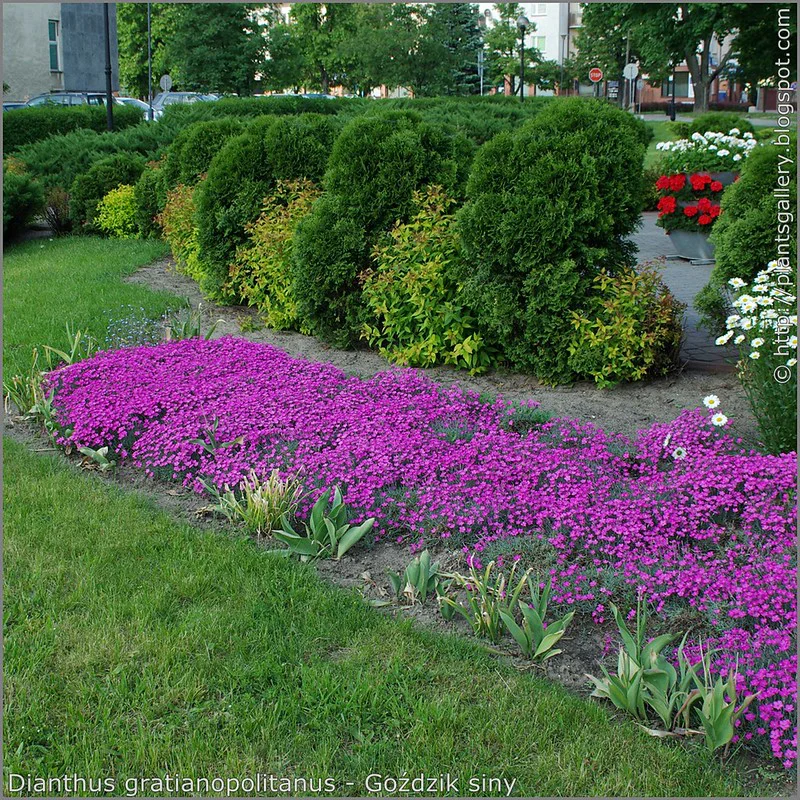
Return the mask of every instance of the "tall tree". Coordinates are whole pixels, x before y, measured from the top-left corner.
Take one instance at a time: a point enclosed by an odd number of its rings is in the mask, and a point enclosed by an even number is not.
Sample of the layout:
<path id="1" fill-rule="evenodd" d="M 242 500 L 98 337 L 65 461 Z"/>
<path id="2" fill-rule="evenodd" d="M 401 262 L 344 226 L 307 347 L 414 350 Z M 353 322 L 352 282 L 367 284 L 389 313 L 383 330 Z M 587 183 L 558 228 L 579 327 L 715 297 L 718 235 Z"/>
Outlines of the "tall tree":
<path id="1" fill-rule="evenodd" d="M 266 44 L 263 24 L 257 18 L 258 6 L 236 3 L 179 3 L 171 6 L 174 29 L 171 36 L 164 42 L 165 59 L 170 66 L 176 86 L 186 90 L 203 91 L 215 91 L 248 94 L 252 92 L 256 72 L 261 64 Z"/>
<path id="2" fill-rule="evenodd" d="M 610 24 L 618 27 L 620 33 L 628 35 L 639 54 L 643 72 L 647 73 L 651 81 L 659 81 L 668 77 L 674 65 L 685 61 L 691 77 L 695 96 L 695 111 L 707 111 L 712 83 L 725 70 L 733 54 L 731 49 L 712 66 L 712 45 L 714 41 L 722 42 L 733 32 L 736 25 L 733 10 L 737 4 L 729 3 L 686 3 L 604 3 L 592 4 L 592 12 L 607 19 Z"/>
<path id="3" fill-rule="evenodd" d="M 478 6 L 470 3 L 432 3 L 425 28 L 425 37 L 443 47 L 446 64 L 442 65 L 449 74 L 442 88 L 442 94 L 475 94 L 479 92 L 478 53 L 482 47 L 482 34 L 478 24 Z"/>
<path id="4" fill-rule="evenodd" d="M 120 84 L 124 92 L 140 98 L 148 98 L 148 50 L 147 27 L 147 3 L 126 2 L 117 4 L 117 26 Z M 153 65 L 153 92 L 157 91 L 158 81 L 161 75 L 171 70 L 166 60 L 165 43 L 173 31 L 174 7 L 167 3 L 152 3 L 151 8 L 151 41 Z"/>
<path id="5" fill-rule="evenodd" d="M 509 77 L 512 93 L 517 92 L 516 81 L 520 64 L 520 35 L 516 21 L 521 12 L 520 3 L 499 3 L 494 6 L 498 19 L 487 32 L 485 36 L 488 72 L 492 83 L 496 85 L 505 78 Z M 541 53 L 534 47 L 525 47 L 524 56 L 526 72 L 533 69 L 541 60 Z M 531 24 L 525 35 L 533 33 L 536 29 L 535 22 Z"/>
<path id="6" fill-rule="evenodd" d="M 624 67 L 628 61 L 639 61 L 640 57 L 634 43 L 630 40 L 625 9 L 616 3 L 593 3 L 583 5 L 582 25 L 576 36 L 575 44 L 577 52 L 575 65 L 586 82 L 589 70 L 598 66 L 609 79 L 621 79 Z"/>
<path id="7" fill-rule="evenodd" d="M 749 4 L 737 4 L 731 10 L 732 22 L 737 29 L 733 50 L 737 64 L 731 75 L 753 88 L 763 81 L 772 81 L 778 76 L 778 60 L 789 68 L 792 81 L 797 79 L 797 12 L 796 5 L 768 3 L 758 4 Z M 787 49 L 780 49 L 778 36 L 779 14 L 782 24 L 786 24 L 791 35 L 786 40 Z"/>
<path id="8" fill-rule="evenodd" d="M 262 87 L 273 91 L 296 90 L 301 87 L 305 74 L 306 63 L 300 40 L 291 24 L 279 23 L 270 27 L 266 37 L 266 59 L 262 67 Z"/>
<path id="9" fill-rule="evenodd" d="M 294 25 L 293 34 L 298 38 L 305 63 L 305 81 L 320 88 L 323 93 L 328 93 L 331 83 L 342 74 L 346 72 L 349 65 L 345 61 L 343 43 L 355 32 L 356 12 L 353 3 L 332 3 L 328 4 L 306 3 L 297 3 L 292 5 L 290 15 Z"/>

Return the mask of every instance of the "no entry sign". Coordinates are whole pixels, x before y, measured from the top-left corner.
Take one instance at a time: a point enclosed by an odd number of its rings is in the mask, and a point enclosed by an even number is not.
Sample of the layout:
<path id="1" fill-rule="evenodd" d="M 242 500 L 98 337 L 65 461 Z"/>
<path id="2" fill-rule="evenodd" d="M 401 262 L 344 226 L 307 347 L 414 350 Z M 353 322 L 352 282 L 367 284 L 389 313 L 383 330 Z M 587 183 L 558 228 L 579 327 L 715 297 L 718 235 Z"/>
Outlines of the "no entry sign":
<path id="1" fill-rule="evenodd" d="M 600 82 L 603 78 L 603 73 L 601 69 L 596 67 L 589 70 L 589 76 L 590 80 L 594 83 Z"/>

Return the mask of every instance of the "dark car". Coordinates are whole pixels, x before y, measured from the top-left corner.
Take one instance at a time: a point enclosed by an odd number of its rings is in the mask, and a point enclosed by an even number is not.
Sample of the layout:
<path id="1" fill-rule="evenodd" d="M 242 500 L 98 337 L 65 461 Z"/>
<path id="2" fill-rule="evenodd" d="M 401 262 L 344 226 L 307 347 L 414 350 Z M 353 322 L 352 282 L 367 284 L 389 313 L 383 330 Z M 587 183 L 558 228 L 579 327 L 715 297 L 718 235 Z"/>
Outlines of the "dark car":
<path id="1" fill-rule="evenodd" d="M 3 102 L 3 112 L 9 111 L 25 107 L 25 103 L 21 102 Z"/>
<path id="2" fill-rule="evenodd" d="M 42 94 L 28 100 L 25 106 L 29 107 L 33 107 L 50 104 L 70 106 L 87 105 L 105 106 L 105 94 L 93 92 L 54 92 Z"/>

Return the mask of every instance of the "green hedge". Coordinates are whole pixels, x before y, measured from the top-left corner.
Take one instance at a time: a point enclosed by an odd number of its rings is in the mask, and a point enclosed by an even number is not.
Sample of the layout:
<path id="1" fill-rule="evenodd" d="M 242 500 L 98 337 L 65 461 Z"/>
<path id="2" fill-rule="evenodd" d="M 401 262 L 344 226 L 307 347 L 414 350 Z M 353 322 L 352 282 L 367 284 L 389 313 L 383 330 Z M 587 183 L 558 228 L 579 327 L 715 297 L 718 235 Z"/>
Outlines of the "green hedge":
<path id="1" fill-rule="evenodd" d="M 120 132 L 102 133 L 86 130 L 80 130 L 22 147 L 14 156 L 24 164 L 27 171 L 39 180 L 45 188 L 61 187 L 68 190 L 77 176 L 85 173 L 97 161 L 118 153 L 136 154 L 149 158 L 155 158 L 172 140 L 174 133 L 170 128 L 161 128 L 159 124 L 144 123 Z"/>
<path id="2" fill-rule="evenodd" d="M 370 252 L 380 235 L 389 231 L 396 222 L 406 222 L 415 211 L 414 192 L 431 184 L 439 185 L 454 199 L 462 198 L 474 147 L 462 134 L 426 122 L 418 115 L 407 112 L 390 111 L 383 114 L 356 118 L 348 123 L 334 144 L 324 182 L 326 195 L 298 226 L 294 244 L 295 268 L 295 294 L 303 320 L 314 332 L 341 345 L 357 341 L 364 322 L 359 275 L 370 266 Z"/>
<path id="3" fill-rule="evenodd" d="M 200 251 L 201 289 L 210 296 L 219 299 L 238 245 L 246 240 L 245 226 L 258 218 L 264 199 L 273 189 L 277 181 L 305 178 L 315 181 L 321 180 L 338 128 L 335 118 L 315 114 L 301 114 L 297 116 L 266 116 L 255 120 L 244 133 L 229 140 L 211 162 L 206 180 L 202 183 L 197 196 L 197 220 Z"/>
<path id="4" fill-rule="evenodd" d="M 107 119 L 105 107 L 84 105 L 80 106 L 62 106 L 54 104 L 18 109 L 3 116 L 3 147 L 6 154 L 13 152 L 25 145 L 44 140 L 54 135 L 61 135 L 77 130 L 86 129 L 100 132 L 106 130 Z M 114 105 L 113 110 L 114 126 L 116 130 L 122 130 L 143 123 L 142 111 L 133 107 Z"/>
<path id="5" fill-rule="evenodd" d="M 571 97 L 552 104 L 516 132 L 499 134 L 479 150 L 468 185 L 468 201 L 458 216 L 466 255 L 460 275 L 466 298 L 490 338 L 498 342 L 507 360 L 517 369 L 532 371 L 543 380 L 554 382 L 570 381 L 574 374 L 568 363 L 571 326 L 570 312 L 583 307 L 594 276 L 603 268 L 612 272 L 633 262 L 633 245 L 625 239 L 637 226 L 643 195 L 644 140 L 629 114 L 602 102 Z"/>
<path id="6" fill-rule="evenodd" d="M 730 311 L 726 298 L 727 282 L 732 278 L 737 277 L 749 282 L 771 261 L 778 257 L 776 238 L 779 215 L 778 200 L 774 194 L 778 184 L 779 163 L 782 155 L 793 157 L 796 152 L 796 139 L 788 149 L 769 144 L 757 147 L 745 161 L 739 180 L 725 189 L 722 200 L 722 212 L 713 229 L 711 238 L 715 246 L 716 262 L 708 284 L 696 297 L 695 306 L 700 313 L 704 324 L 717 335 L 725 332 L 724 321 Z M 796 209 L 797 185 L 795 164 L 783 165 L 790 178 L 788 188 L 790 209 Z M 789 244 L 791 265 L 797 266 L 797 225 L 794 216 L 790 226 Z"/>

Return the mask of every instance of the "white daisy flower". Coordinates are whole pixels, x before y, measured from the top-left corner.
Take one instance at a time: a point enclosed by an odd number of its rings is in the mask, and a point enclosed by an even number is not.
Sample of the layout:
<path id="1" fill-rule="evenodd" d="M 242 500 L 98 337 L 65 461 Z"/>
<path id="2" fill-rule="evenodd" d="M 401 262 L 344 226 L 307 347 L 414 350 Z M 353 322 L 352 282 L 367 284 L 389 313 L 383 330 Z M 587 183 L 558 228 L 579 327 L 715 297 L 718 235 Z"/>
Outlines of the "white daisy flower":
<path id="1" fill-rule="evenodd" d="M 730 151 L 726 149 L 722 149 L 717 152 L 717 156 L 720 157 L 724 157 L 729 155 Z"/>
<path id="2" fill-rule="evenodd" d="M 743 342 L 746 338 L 744 334 L 739 334 L 734 340 L 734 344 L 739 345 Z"/>
<path id="3" fill-rule="evenodd" d="M 760 358 L 760 352 L 756 350 L 752 352 L 751 352 L 749 357 L 754 360 L 756 360 Z"/>
<path id="4" fill-rule="evenodd" d="M 794 367 L 797 363 L 797 359 L 795 358 L 791 358 L 787 360 L 786 365 L 786 366 L 790 367 Z"/>
<path id="5" fill-rule="evenodd" d="M 740 324 L 741 329 L 746 331 L 752 329 L 754 323 L 752 318 L 748 317 L 743 318 Z"/>
<path id="6" fill-rule="evenodd" d="M 740 278 L 736 277 L 735 278 L 731 278 L 728 282 L 734 289 L 738 289 L 743 287 L 747 284 Z"/>
<path id="7" fill-rule="evenodd" d="M 731 328 L 735 327 L 740 320 L 741 316 L 737 314 L 727 316 L 726 323 L 726 327 Z"/>
<path id="8" fill-rule="evenodd" d="M 717 413 L 719 414 L 714 415 L 711 419 L 712 424 L 717 427 L 722 427 L 728 422 L 728 418 L 722 413 Z"/>
<path id="9" fill-rule="evenodd" d="M 681 460 L 687 457 L 687 452 L 685 448 L 681 447 L 677 447 L 672 453 L 672 457 L 676 460 Z"/>
<path id="10" fill-rule="evenodd" d="M 739 154 L 735 154 L 732 158 L 733 162 L 737 162 L 742 160 L 742 156 Z"/>
<path id="11" fill-rule="evenodd" d="M 711 394 L 702 399 L 704 404 L 709 410 L 719 407 L 721 401 L 717 395 Z"/>
<path id="12" fill-rule="evenodd" d="M 720 336 L 715 340 L 715 344 L 719 346 L 726 344 L 730 340 L 733 335 L 733 331 L 731 330 L 725 334 Z"/>
<path id="13" fill-rule="evenodd" d="M 760 347 L 764 344 L 765 340 L 764 339 L 760 337 L 755 337 L 751 342 L 751 346 L 755 348 L 759 348 Z"/>
<path id="14" fill-rule="evenodd" d="M 730 129 L 729 133 L 731 136 L 740 134 L 740 130 L 739 129 L 734 127 L 735 128 Z"/>
<path id="15" fill-rule="evenodd" d="M 789 343 L 788 341 L 789 346 L 795 349 L 797 348 L 797 346 L 798 340 L 796 335 L 794 335 L 789 338 Z"/>

